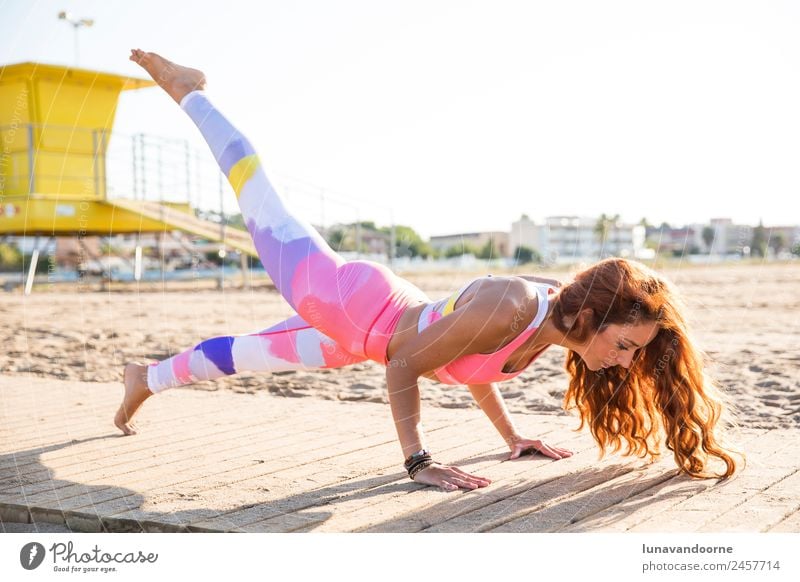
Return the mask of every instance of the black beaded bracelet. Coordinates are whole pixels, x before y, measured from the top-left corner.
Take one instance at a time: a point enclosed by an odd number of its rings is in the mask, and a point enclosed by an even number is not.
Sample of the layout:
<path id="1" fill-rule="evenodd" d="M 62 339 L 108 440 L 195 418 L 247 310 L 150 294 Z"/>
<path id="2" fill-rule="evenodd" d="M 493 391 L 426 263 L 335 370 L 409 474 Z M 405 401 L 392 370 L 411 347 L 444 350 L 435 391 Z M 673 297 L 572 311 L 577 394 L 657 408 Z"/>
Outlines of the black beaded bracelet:
<path id="1" fill-rule="evenodd" d="M 410 472 L 414 471 L 415 468 L 421 464 L 431 461 L 433 459 L 429 456 L 426 457 L 418 460 L 409 466 L 406 466 L 406 470 L 410 473 Z"/>
<path id="2" fill-rule="evenodd" d="M 431 459 L 427 459 L 429 460 L 422 461 L 416 465 L 415 465 L 413 469 L 409 470 L 409 478 L 414 480 L 415 475 L 424 469 L 436 462 Z"/>
<path id="3" fill-rule="evenodd" d="M 409 456 L 404 463 L 404 467 L 407 471 L 411 479 L 420 471 L 434 462 L 429 451 L 423 449 Z"/>
<path id="4" fill-rule="evenodd" d="M 404 466 L 407 469 L 414 465 L 418 460 L 430 458 L 430 451 L 425 449 L 421 449 L 421 450 L 411 455 L 405 459 Z"/>

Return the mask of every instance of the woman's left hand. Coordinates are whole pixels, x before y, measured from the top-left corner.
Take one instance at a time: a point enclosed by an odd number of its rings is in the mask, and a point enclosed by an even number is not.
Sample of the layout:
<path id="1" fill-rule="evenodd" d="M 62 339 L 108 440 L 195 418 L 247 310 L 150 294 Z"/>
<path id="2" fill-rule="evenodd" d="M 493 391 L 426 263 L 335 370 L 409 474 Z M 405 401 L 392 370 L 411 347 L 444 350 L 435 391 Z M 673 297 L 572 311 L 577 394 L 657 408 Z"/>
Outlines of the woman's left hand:
<path id="1" fill-rule="evenodd" d="M 533 440 L 520 437 L 508 443 L 512 452 L 508 460 L 512 460 L 518 458 L 524 451 L 537 451 L 546 456 L 556 459 L 560 459 L 572 456 L 573 452 L 566 449 L 548 445 L 540 440 Z"/>

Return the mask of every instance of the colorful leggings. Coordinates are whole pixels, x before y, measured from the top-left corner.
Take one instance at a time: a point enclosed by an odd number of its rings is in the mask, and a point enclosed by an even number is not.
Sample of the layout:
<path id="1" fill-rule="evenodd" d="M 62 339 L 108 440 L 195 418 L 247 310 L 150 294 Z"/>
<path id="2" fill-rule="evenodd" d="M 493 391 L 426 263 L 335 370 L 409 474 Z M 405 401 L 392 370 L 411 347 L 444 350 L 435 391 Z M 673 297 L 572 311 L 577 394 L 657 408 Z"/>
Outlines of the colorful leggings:
<path id="1" fill-rule="evenodd" d="M 242 214 L 262 264 L 278 290 L 298 314 L 260 332 L 211 338 L 186 351 L 148 366 L 148 387 L 152 392 L 244 371 L 272 372 L 285 370 L 341 367 L 369 359 L 387 365 L 386 349 L 402 312 L 410 305 L 431 301 L 425 293 L 384 266 L 370 261 L 346 261 L 331 248 L 313 226 L 290 212 L 267 178 L 251 144 L 210 102 L 204 91 L 195 91 L 185 96 L 180 105 L 198 127 L 235 191 Z"/>

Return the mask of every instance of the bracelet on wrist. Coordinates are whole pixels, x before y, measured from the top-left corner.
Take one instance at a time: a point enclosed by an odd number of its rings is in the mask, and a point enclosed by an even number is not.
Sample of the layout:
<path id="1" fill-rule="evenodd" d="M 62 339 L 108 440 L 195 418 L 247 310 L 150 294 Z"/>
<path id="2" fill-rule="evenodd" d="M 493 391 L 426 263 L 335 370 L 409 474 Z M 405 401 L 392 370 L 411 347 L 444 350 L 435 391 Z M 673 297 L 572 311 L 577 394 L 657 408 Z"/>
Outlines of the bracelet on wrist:
<path id="1" fill-rule="evenodd" d="M 404 466 L 412 480 L 417 473 L 434 462 L 429 451 L 425 449 L 421 449 L 421 450 L 411 455 L 405 459 Z"/>
<path id="2" fill-rule="evenodd" d="M 428 460 L 422 461 L 416 465 L 413 469 L 409 470 L 409 478 L 414 481 L 416 474 L 436 462 L 431 459 Z"/>
<path id="3" fill-rule="evenodd" d="M 404 463 L 404 467 L 407 469 L 413 465 L 420 459 L 430 458 L 430 451 L 425 449 L 421 449 L 411 455 L 405 459 Z"/>

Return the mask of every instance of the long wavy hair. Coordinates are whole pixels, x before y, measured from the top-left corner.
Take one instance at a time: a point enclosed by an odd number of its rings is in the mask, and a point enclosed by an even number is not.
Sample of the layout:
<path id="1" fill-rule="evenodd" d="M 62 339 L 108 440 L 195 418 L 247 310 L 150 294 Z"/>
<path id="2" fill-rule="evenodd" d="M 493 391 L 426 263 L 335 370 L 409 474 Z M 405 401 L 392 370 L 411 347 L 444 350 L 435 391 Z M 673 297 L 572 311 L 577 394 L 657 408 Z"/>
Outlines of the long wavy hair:
<path id="1" fill-rule="evenodd" d="M 737 471 L 746 459 L 740 450 L 726 443 L 724 436 L 737 425 L 735 406 L 705 370 L 706 354 L 697 348 L 690 336 L 684 316 L 685 304 L 672 283 L 641 263 L 619 258 L 609 258 L 579 272 L 572 282 L 563 286 L 555 299 L 551 317 L 556 328 L 577 343 L 582 343 L 611 324 L 626 325 L 654 322 L 658 325 L 657 335 L 650 343 L 636 351 L 629 369 L 619 366 L 591 371 L 576 351 L 568 350 L 566 366 L 570 381 L 564 400 L 565 409 L 577 409 L 581 419 L 579 430 L 586 424 L 600 447 L 600 458 L 609 447 L 616 453 L 626 443 L 625 455 L 649 456 L 652 462 L 661 456 L 660 443 L 673 452 L 679 471 L 696 478 L 729 477 Z M 727 468 L 720 472 L 709 472 L 708 467 L 711 456 L 721 460 Z M 580 312 L 588 308 L 592 310 L 591 318 L 578 318 Z"/>

